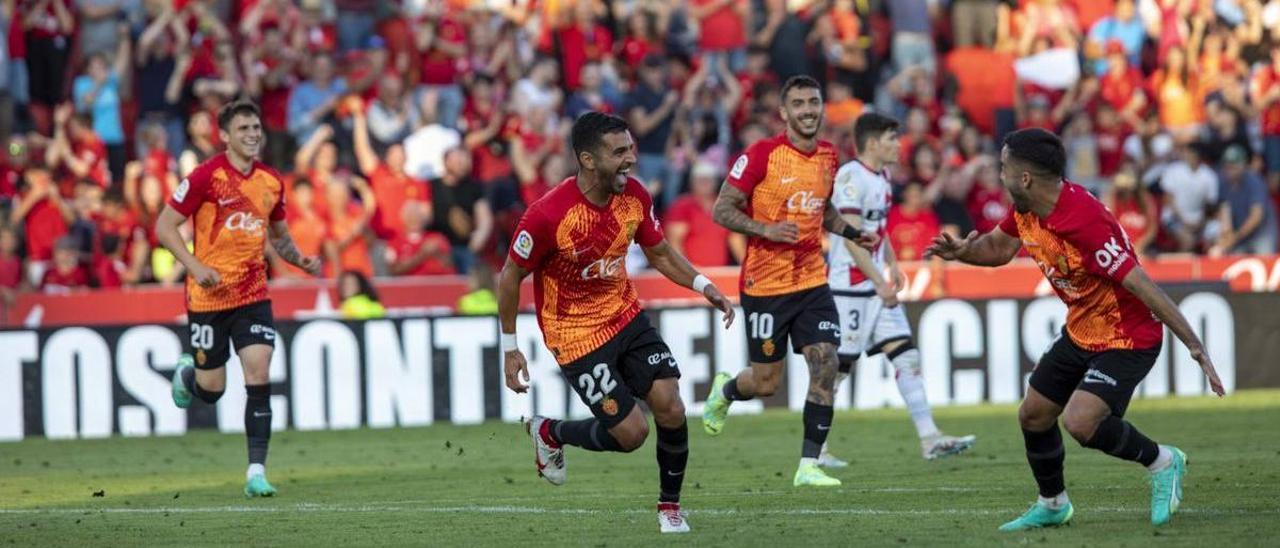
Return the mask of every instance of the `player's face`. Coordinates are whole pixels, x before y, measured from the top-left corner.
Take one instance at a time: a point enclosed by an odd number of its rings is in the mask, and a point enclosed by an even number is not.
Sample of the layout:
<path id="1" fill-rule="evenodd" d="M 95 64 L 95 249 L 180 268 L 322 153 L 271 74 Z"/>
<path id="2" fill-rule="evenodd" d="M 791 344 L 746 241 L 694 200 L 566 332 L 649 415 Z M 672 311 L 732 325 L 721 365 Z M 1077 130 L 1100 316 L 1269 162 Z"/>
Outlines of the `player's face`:
<path id="1" fill-rule="evenodd" d="M 1003 185 L 1010 195 L 1015 208 L 1018 212 L 1025 213 L 1030 212 L 1030 200 L 1027 188 L 1027 175 L 1025 171 L 1017 169 L 1010 164 L 1008 147 L 1004 147 L 1001 152 L 1000 179 Z"/>
<path id="2" fill-rule="evenodd" d="M 248 114 L 240 114 L 233 117 L 228 125 L 228 129 L 220 131 L 220 136 L 227 145 L 229 149 L 238 155 L 247 158 L 256 158 L 260 151 L 263 139 L 263 132 L 259 116 Z"/>
<path id="3" fill-rule="evenodd" d="M 609 188 L 613 194 L 621 194 L 625 189 L 628 173 L 631 168 L 637 161 L 634 141 L 629 131 L 623 131 L 605 134 L 595 156 L 596 160 L 595 169 L 597 173 L 598 180 L 610 184 Z"/>
<path id="4" fill-rule="evenodd" d="M 896 164 L 900 158 L 901 148 L 898 132 L 896 130 L 883 133 L 876 139 L 878 145 L 877 150 L 878 160 L 885 165 Z"/>
<path id="5" fill-rule="evenodd" d="M 804 138 L 809 139 L 814 138 L 820 130 L 824 117 L 824 106 L 820 91 L 815 88 L 792 88 L 783 99 L 781 114 L 789 129 Z"/>

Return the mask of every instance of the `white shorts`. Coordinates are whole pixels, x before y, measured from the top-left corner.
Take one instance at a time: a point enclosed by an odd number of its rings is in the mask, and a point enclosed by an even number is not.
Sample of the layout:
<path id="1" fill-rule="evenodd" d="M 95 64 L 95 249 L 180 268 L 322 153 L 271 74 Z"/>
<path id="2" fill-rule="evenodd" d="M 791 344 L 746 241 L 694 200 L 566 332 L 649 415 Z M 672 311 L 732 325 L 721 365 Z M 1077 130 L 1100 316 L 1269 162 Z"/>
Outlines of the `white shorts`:
<path id="1" fill-rule="evenodd" d="M 884 308 L 882 299 L 876 295 L 874 291 L 849 291 L 832 289 L 834 298 L 841 320 L 841 343 L 838 349 L 838 356 L 857 358 L 865 351 L 868 356 L 878 354 L 885 343 L 912 338 L 911 329 L 902 305 L 891 308 Z"/>

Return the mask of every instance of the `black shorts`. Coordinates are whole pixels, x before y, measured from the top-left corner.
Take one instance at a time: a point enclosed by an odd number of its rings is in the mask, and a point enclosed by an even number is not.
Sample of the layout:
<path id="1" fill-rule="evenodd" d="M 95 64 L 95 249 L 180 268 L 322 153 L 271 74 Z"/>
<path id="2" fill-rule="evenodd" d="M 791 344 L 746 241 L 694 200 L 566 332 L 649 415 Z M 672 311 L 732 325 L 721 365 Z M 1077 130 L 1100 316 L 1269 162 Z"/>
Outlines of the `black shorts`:
<path id="1" fill-rule="evenodd" d="M 1079 390 L 1094 394 L 1109 405 L 1114 416 L 1123 417 L 1135 390 L 1152 368 L 1160 352 L 1160 347 L 1137 350 L 1112 350 L 1093 352 L 1082 349 L 1073 342 L 1064 330 L 1052 346 L 1040 359 L 1029 380 L 1030 386 L 1058 405 L 1065 407 L 1074 391 Z"/>
<path id="2" fill-rule="evenodd" d="M 592 413 L 607 429 L 622 423 L 636 403 L 636 399 L 646 398 L 655 380 L 680 377 L 680 372 L 669 348 L 651 325 L 643 311 L 616 335 L 599 348 L 562 367 L 563 375 Z"/>
<path id="3" fill-rule="evenodd" d="M 790 338 L 792 350 L 798 353 L 805 347 L 817 343 L 830 343 L 838 347 L 840 343 L 839 317 L 829 285 L 824 285 L 793 293 L 763 297 L 741 294 L 741 304 L 747 321 L 743 322 L 747 332 L 749 359 L 755 363 L 770 363 L 784 360 L 786 352 L 785 348 Z"/>
<path id="4" fill-rule="evenodd" d="M 233 343 L 238 350 L 254 344 L 262 344 L 273 346 L 276 338 L 270 301 L 266 300 L 231 309 L 211 312 L 188 312 L 189 337 L 189 349 L 194 359 L 196 368 L 208 370 L 224 367 L 230 356 L 230 344 Z"/>

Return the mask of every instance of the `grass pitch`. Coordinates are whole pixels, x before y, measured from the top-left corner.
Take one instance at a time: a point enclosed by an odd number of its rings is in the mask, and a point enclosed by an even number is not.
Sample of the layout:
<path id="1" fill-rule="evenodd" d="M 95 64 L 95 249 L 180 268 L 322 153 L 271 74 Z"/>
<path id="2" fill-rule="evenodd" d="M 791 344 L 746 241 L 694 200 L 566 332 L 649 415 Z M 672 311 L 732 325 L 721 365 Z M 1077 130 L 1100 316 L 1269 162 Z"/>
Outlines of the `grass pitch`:
<path id="1" fill-rule="evenodd" d="M 706 437 L 697 418 L 690 418 L 691 456 L 682 502 L 693 531 L 687 536 L 659 538 L 654 510 L 658 485 L 653 440 L 633 454 L 597 454 L 569 448 L 567 484 L 557 489 L 535 475 L 529 441 L 519 425 L 496 423 L 467 427 L 275 433 L 269 461 L 269 476 L 281 492 L 275 499 L 243 499 L 244 437 L 204 432 L 175 437 L 0 444 L 0 546 L 101 545 L 360 545 L 509 546 L 544 545 L 636 546 L 666 543 L 703 546 L 1002 545 L 1046 544 L 1087 545 L 1273 546 L 1280 533 L 1280 391 L 1244 391 L 1221 400 L 1205 398 L 1134 402 L 1128 417 L 1154 440 L 1183 447 L 1190 459 L 1184 504 L 1172 523 L 1157 530 L 1149 524 L 1149 489 L 1143 469 L 1079 447 L 1068 438 L 1067 483 L 1077 513 L 1070 527 L 1015 534 L 999 534 L 995 527 L 1025 510 L 1037 493 L 1026 464 L 1013 406 L 937 409 L 938 424 L 950 434 L 978 434 L 978 446 L 968 454 L 935 462 L 923 461 L 905 411 L 838 412 L 831 439 L 833 450 L 853 465 L 833 473 L 844 481 L 843 488 L 798 490 L 791 487 L 802 434 L 799 414 L 773 411 L 754 416 L 731 416 L 722 437 Z"/>

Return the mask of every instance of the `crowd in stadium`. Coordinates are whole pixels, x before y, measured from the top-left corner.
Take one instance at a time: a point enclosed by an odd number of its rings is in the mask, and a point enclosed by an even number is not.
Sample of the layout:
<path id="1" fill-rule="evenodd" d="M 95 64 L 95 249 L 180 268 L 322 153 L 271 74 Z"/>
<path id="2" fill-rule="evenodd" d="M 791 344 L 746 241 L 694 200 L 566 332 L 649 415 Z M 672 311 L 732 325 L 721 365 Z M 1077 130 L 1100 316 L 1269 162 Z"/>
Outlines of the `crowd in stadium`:
<path id="1" fill-rule="evenodd" d="M 577 167 L 565 139 L 573 117 L 593 109 L 627 117 L 639 150 L 635 174 L 651 188 L 668 238 L 698 266 L 737 265 L 745 245 L 711 220 L 711 205 L 729 165 L 746 145 L 784 129 L 777 110 L 779 83 L 792 75 L 811 74 L 823 83 L 827 105 L 824 137 L 838 145 L 843 161 L 853 159 L 852 120 L 869 108 L 903 120 L 902 158 L 892 172 L 897 189 L 887 236 L 902 260 L 916 260 L 934 233 L 988 231 L 1007 216 L 1011 204 L 999 181 L 998 143 L 1005 132 L 1039 126 L 1061 133 L 1068 149 L 1068 178 L 1096 192 L 1119 218 L 1139 253 L 1274 254 L 1277 243 L 1276 203 L 1280 203 L 1280 0 L 488 0 L 4 0 L 0 20 L 0 226 L 0 295 L 10 300 L 15 292 L 180 282 L 183 268 L 157 244 L 151 224 L 185 173 L 220 150 L 216 109 L 237 96 L 259 103 L 268 141 L 262 160 L 287 177 L 288 224 L 302 253 L 325 256 L 328 276 L 351 270 L 370 276 L 466 274 L 479 265 L 500 266 L 520 212 Z M 306 276 L 275 260 L 274 278 Z M 635 255 L 628 268 L 643 268 L 643 255 Z"/>

